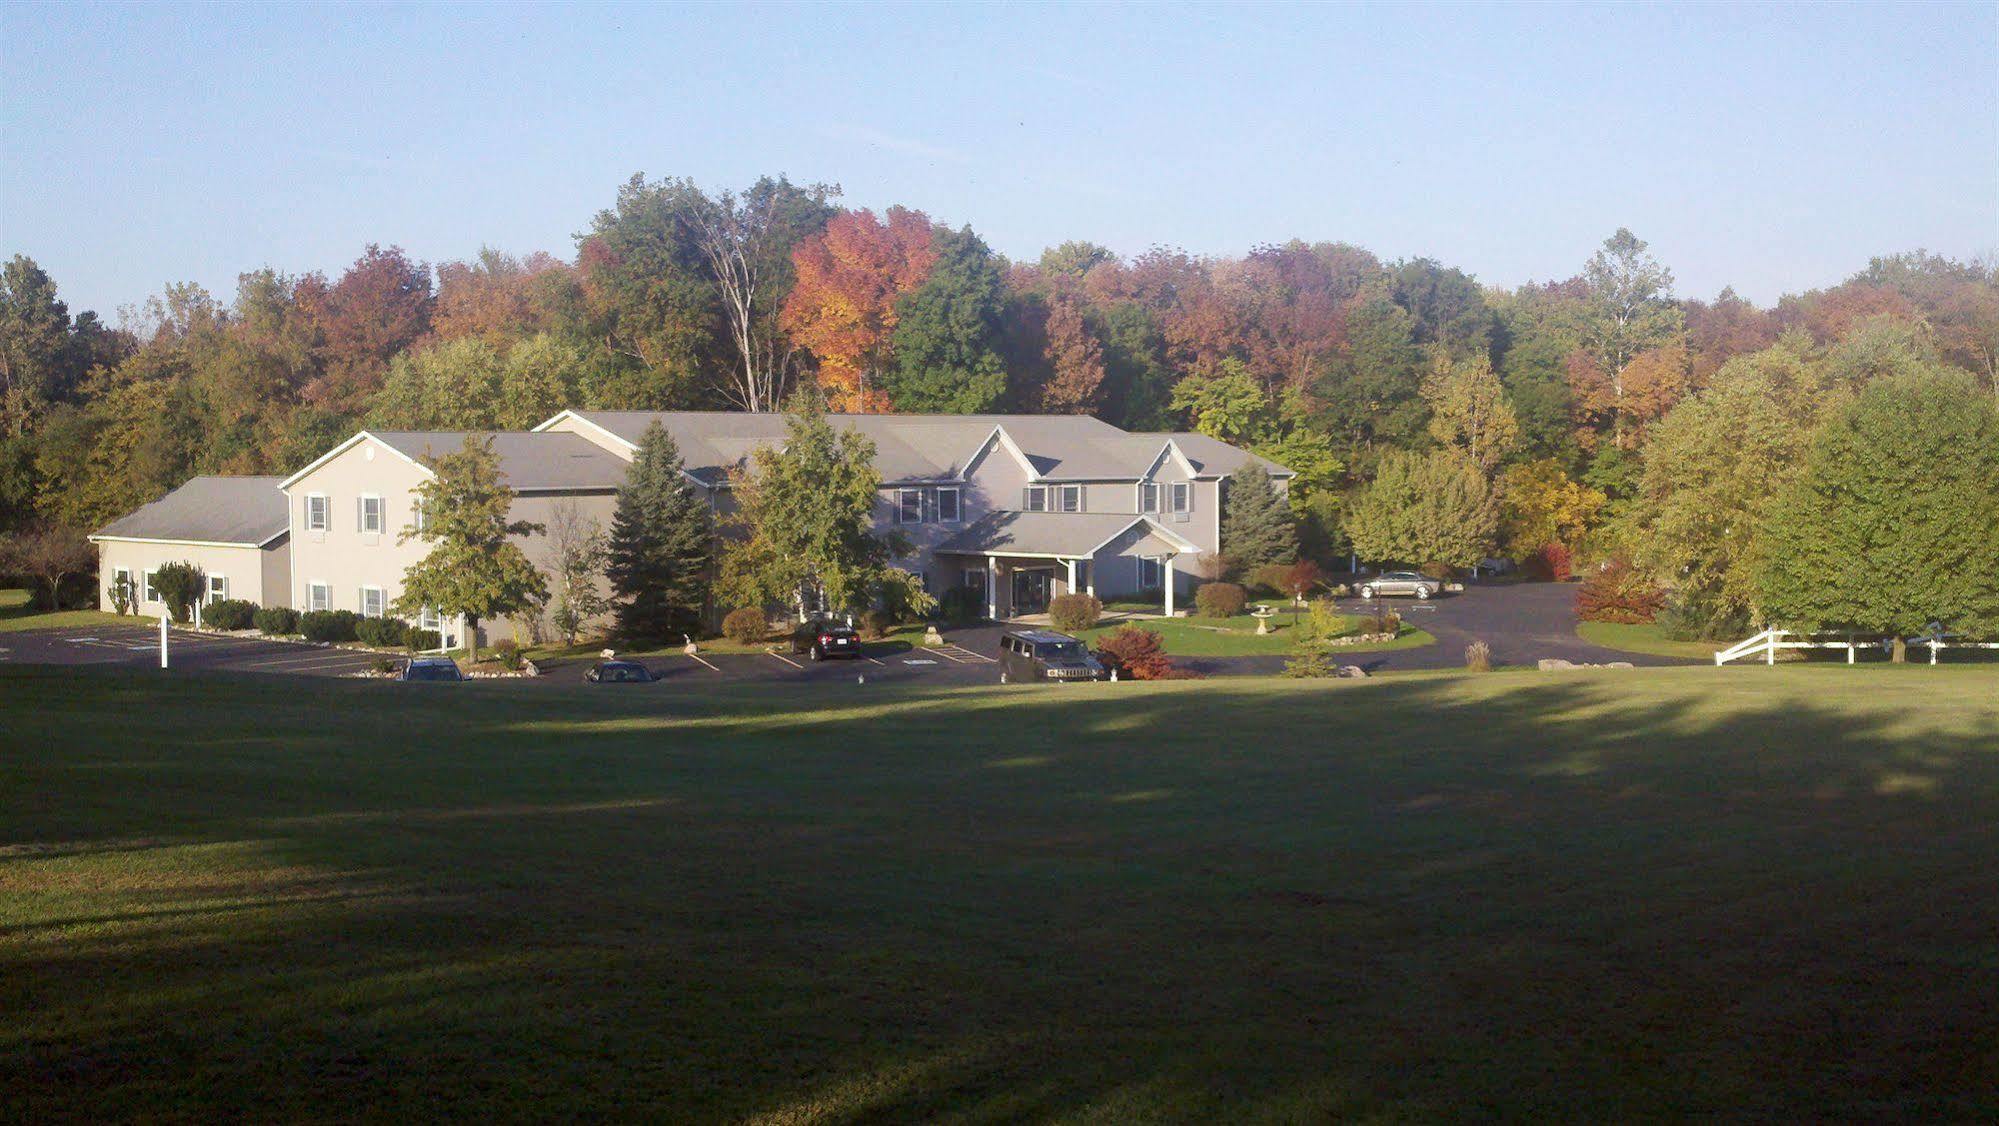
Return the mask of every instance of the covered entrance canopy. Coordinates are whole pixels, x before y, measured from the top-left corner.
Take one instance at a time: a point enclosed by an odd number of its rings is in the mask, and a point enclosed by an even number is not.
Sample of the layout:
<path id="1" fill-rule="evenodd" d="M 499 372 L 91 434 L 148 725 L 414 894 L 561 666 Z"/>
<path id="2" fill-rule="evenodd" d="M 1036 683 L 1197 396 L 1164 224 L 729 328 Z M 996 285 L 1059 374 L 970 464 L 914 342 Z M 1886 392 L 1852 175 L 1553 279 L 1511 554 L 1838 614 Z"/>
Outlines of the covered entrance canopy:
<path id="1" fill-rule="evenodd" d="M 935 547 L 934 555 L 962 557 L 968 566 L 984 568 L 987 616 L 997 619 L 1006 613 L 1033 612 L 1046 607 L 1046 598 L 1058 591 L 1097 594 L 1100 565 L 1112 559 L 1152 559 L 1160 561 L 1165 613 L 1174 611 L 1173 558 L 1199 550 L 1195 544 L 1144 515 L 1109 513 L 1068 513 L 995 511 L 987 514 Z M 1020 606 L 1023 591 L 1040 606 Z M 1114 585 L 1106 593 L 1127 593 Z M 1002 586 L 1001 574 L 1015 576 Z M 1045 576 L 1021 579 L 1022 574 Z"/>

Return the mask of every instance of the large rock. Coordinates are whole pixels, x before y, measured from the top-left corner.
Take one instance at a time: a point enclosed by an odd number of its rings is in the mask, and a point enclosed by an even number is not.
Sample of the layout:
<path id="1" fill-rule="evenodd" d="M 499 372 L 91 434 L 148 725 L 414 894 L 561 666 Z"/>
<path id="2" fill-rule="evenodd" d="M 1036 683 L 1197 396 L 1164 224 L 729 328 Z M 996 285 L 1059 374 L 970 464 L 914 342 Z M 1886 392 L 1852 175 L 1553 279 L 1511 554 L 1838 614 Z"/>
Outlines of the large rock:
<path id="1" fill-rule="evenodd" d="M 1354 665 L 1346 665 L 1339 667 L 1336 675 L 1340 678 L 1366 678 L 1370 675 L 1362 667 Z"/>
<path id="2" fill-rule="evenodd" d="M 1558 671 L 1574 669 L 1578 667 L 1573 663 L 1564 659 L 1552 658 L 1544 658 L 1539 660 L 1537 666 L 1539 671 Z"/>

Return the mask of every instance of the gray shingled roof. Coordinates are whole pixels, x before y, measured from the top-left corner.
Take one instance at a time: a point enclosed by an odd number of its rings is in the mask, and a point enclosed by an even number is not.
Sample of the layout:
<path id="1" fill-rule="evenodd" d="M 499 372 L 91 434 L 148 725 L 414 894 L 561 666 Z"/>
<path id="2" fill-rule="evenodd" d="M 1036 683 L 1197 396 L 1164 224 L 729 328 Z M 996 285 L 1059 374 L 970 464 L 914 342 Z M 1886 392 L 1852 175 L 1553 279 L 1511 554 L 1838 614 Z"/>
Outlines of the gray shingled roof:
<path id="1" fill-rule="evenodd" d="M 1202 434 L 1131 434 L 1088 415 L 936 415 L 834 414 L 827 417 L 837 426 L 867 435 L 877 445 L 877 466 L 886 482 L 955 478 L 996 427 L 1003 428 L 1044 478 L 1073 480 L 1135 479 L 1145 472 L 1171 437 L 1203 473 L 1227 474 L 1254 456 Z M 635 445 L 652 422 L 658 420 L 672 435 L 689 472 L 705 482 L 718 483 L 757 447 L 783 441 L 787 417 L 777 413 L 608 411 L 579 411 L 571 413 Z M 1280 466 L 1264 461 L 1273 472 L 1289 473 Z"/>
<path id="2" fill-rule="evenodd" d="M 260 545 L 288 531 L 288 502 L 278 486 L 282 478 L 258 476 L 231 477 L 206 476 L 193 478 L 164 497 L 118 519 L 94 533 L 94 537 L 167 540 L 183 542 Z"/>
<path id="3" fill-rule="evenodd" d="M 1282 477 L 1295 476 L 1294 471 L 1280 464 L 1205 434 L 1194 432 L 1153 432 L 1134 436 L 1162 443 L 1171 438 L 1202 475 L 1230 475 L 1251 462 L 1262 465 L 1270 474 Z"/>
<path id="4" fill-rule="evenodd" d="M 1132 513 L 1070 513 L 991 511 L 937 545 L 936 552 L 976 554 L 1028 554 L 1077 558 L 1084 556 L 1146 518 Z M 1174 544 L 1173 550 L 1185 550 Z"/>
<path id="5" fill-rule="evenodd" d="M 630 463 L 580 436 L 563 433 L 495 432 L 427 432 L 369 431 L 375 438 L 419 462 L 462 449 L 467 437 L 489 437 L 508 486 L 517 490 L 579 488 L 615 488 L 623 483 Z"/>

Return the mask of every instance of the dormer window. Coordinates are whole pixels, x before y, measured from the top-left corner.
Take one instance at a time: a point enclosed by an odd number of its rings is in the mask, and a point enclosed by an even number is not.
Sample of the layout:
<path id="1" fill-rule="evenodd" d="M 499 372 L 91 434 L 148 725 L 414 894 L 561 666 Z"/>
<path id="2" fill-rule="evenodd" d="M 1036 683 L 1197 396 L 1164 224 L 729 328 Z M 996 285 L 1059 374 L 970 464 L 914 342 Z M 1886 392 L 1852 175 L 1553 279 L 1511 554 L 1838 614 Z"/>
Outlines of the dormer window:
<path id="1" fill-rule="evenodd" d="M 961 500 L 959 488 L 954 486 L 938 487 L 936 492 L 937 502 L 937 520 L 941 523 L 958 523 L 961 519 Z"/>
<path id="2" fill-rule="evenodd" d="M 1023 511 L 1034 512 L 1043 512 L 1048 510 L 1048 490 L 1046 486 L 1029 486 L 1024 490 L 1023 503 Z"/>
<path id="3" fill-rule="evenodd" d="M 1160 512 L 1160 492 L 1159 485 L 1155 482 L 1143 482 L 1140 486 L 1140 499 L 1139 512 L 1147 514 L 1156 514 Z"/>
<path id="4" fill-rule="evenodd" d="M 1083 487 L 1079 485 L 1064 485 L 1059 487 L 1058 491 L 1059 511 L 1067 513 L 1077 513 L 1083 511 Z"/>
<path id="5" fill-rule="evenodd" d="M 915 524 L 923 522 L 922 490 L 913 488 L 898 489 L 898 523 L 907 524 Z"/>

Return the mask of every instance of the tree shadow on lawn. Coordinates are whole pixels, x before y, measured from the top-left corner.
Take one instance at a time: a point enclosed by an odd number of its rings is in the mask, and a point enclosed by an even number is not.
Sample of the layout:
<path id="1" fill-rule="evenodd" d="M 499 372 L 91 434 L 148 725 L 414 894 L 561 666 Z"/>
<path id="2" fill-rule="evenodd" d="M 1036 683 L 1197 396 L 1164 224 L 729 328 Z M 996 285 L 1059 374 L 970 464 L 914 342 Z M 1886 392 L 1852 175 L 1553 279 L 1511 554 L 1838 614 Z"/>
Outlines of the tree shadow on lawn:
<path id="1" fill-rule="evenodd" d="M 43 692 L 35 715 L 11 713 L 0 893 L 16 905 L 0 935 L 0 1005 L 21 1016 L 0 1038 L 0 1074 L 28 1114 L 555 1113 L 832 1119 L 1109 1117 L 1851 1115 L 1966 1117 L 1999 1074 L 1987 1004 L 1999 991 L 1999 901 L 1990 872 L 1999 802 L 1999 724 L 1989 676 L 1940 669 L 1862 673 L 1899 708 L 1838 693 L 1841 670 L 1781 668 L 1370 681 L 877 690 L 763 686 L 687 696 L 538 699 L 494 687 L 385 702 L 378 686 L 331 684 L 309 715 L 268 715 L 268 691 L 229 681 L 0 682 Z M 371 893 L 305 903 L 286 897 L 297 873 Z M 238 841 L 220 860 L 189 860 L 186 844 Z M 137 741 L 120 714 L 153 716 L 156 732 Z"/>

